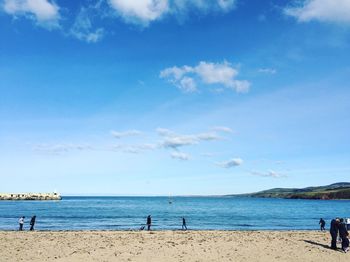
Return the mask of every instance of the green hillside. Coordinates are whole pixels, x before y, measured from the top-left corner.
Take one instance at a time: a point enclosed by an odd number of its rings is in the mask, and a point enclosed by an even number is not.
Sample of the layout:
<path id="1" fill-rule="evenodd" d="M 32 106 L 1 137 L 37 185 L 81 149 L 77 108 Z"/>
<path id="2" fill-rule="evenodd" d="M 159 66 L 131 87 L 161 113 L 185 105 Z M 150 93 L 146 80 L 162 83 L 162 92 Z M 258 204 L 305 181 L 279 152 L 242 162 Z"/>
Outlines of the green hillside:
<path id="1" fill-rule="evenodd" d="M 340 182 L 342 183 L 337 183 L 325 186 L 314 187 L 300 188 L 302 189 L 296 188 L 276 188 L 255 193 L 240 195 L 243 196 L 255 197 L 270 198 L 277 198 L 300 199 L 350 199 L 350 183 L 346 182 Z"/>

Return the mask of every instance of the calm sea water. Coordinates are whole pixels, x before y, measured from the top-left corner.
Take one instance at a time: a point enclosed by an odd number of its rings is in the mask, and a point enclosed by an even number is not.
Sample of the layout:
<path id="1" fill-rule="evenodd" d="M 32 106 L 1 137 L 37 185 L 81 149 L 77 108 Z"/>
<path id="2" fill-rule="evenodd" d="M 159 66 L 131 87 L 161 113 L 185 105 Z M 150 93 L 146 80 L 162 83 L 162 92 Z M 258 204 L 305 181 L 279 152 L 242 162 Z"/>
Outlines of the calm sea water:
<path id="1" fill-rule="evenodd" d="M 280 230 L 303 229 L 318 229 L 318 221 L 321 216 L 327 221 L 327 228 L 331 219 L 336 216 L 345 217 L 350 217 L 350 201 L 295 200 L 279 199 L 208 197 L 176 197 L 172 198 L 173 203 L 169 205 L 167 197 L 63 197 L 62 201 L 0 201 L 0 230 L 13 230 L 17 229 L 18 218 L 23 215 L 26 217 L 25 229 L 28 229 L 29 220 L 34 213 L 37 217 L 36 229 L 41 230 L 114 230 L 137 229 L 145 222 L 147 215 L 152 215 L 153 229 L 157 230 L 166 229 L 181 229 L 182 215 L 186 218 L 188 228 L 196 230 L 200 229 L 243 230 L 257 230 L 276 229 Z"/>

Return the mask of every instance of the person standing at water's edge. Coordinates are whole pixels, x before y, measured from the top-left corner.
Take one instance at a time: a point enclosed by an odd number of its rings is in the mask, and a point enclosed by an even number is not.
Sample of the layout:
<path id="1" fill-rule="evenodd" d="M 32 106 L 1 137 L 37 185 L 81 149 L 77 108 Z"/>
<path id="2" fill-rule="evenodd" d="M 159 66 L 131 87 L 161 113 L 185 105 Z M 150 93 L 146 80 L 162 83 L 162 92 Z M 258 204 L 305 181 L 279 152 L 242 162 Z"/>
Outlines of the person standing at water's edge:
<path id="1" fill-rule="evenodd" d="M 349 233 L 348 233 L 344 219 L 341 219 L 339 225 L 339 235 L 342 241 L 342 249 L 346 254 L 349 250 L 349 238 L 348 240 Z"/>
<path id="2" fill-rule="evenodd" d="M 332 240 L 331 241 L 331 248 L 333 249 L 337 249 L 336 242 L 337 244 L 337 239 L 339 228 L 339 220 L 337 217 L 336 219 L 332 219 L 330 226 L 330 232 Z"/>
<path id="3" fill-rule="evenodd" d="M 35 215 L 31 218 L 30 223 L 30 231 L 33 231 L 34 230 L 34 226 L 36 221 L 36 216 Z"/>
<path id="4" fill-rule="evenodd" d="M 320 226 L 320 229 L 321 231 L 325 231 L 325 225 L 326 223 L 324 219 L 322 218 L 321 217 L 319 222 Z"/>
<path id="5" fill-rule="evenodd" d="M 184 217 L 182 219 L 182 230 L 187 230 L 186 221 Z"/>
<path id="6" fill-rule="evenodd" d="M 22 216 L 19 220 L 19 231 L 23 231 L 24 219 L 26 217 Z"/>
<path id="7" fill-rule="evenodd" d="M 148 215 L 146 225 L 147 223 L 147 230 L 149 231 L 151 228 L 152 220 L 151 219 L 151 215 Z"/>

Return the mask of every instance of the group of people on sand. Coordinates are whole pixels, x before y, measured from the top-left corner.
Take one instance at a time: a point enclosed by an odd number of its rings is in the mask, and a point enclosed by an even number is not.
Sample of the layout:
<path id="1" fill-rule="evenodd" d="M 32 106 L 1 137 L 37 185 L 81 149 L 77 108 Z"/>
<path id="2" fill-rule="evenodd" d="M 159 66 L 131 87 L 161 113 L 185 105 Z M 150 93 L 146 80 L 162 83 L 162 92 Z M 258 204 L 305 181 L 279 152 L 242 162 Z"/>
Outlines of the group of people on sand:
<path id="1" fill-rule="evenodd" d="M 336 250 L 337 248 L 337 244 L 338 236 L 340 237 L 341 241 L 342 250 L 346 253 L 349 251 L 349 234 L 347 229 L 347 225 L 344 219 L 342 218 L 336 218 L 331 220 L 330 226 L 331 242 L 331 248 Z M 321 218 L 319 223 L 321 231 L 325 231 L 325 221 Z"/>
<path id="2" fill-rule="evenodd" d="M 18 222 L 19 224 L 19 231 L 23 231 L 23 228 L 25 220 L 25 216 L 21 216 L 23 217 L 20 217 Z M 35 215 L 31 217 L 30 224 L 30 229 L 28 230 L 33 231 L 34 229 L 34 228 L 36 220 L 36 216 Z"/>
<path id="3" fill-rule="evenodd" d="M 152 220 L 151 215 L 148 215 L 146 221 L 147 230 L 149 231 L 151 230 Z M 182 230 L 187 230 L 187 228 L 186 221 L 184 217 L 182 217 Z M 143 224 L 140 229 L 140 230 L 144 230 L 145 228 L 145 227 Z"/>

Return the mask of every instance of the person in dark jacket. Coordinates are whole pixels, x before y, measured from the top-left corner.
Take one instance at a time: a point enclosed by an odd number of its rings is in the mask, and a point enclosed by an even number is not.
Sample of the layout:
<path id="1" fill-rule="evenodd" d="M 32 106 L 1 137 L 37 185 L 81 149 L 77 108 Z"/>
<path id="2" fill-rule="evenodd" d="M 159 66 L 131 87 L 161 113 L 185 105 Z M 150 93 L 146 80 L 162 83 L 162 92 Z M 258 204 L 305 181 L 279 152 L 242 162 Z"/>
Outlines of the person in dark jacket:
<path id="1" fill-rule="evenodd" d="M 319 222 L 320 226 L 320 229 L 321 231 L 325 231 L 325 225 L 326 223 L 324 219 L 322 218 L 321 217 Z"/>
<path id="2" fill-rule="evenodd" d="M 332 237 L 331 244 L 331 248 L 333 249 L 337 249 L 336 242 L 337 244 L 337 239 L 339 228 L 339 224 L 340 220 L 337 218 L 331 220 L 330 229 L 331 239 Z"/>
<path id="3" fill-rule="evenodd" d="M 182 230 L 185 230 L 183 229 L 187 230 L 186 221 L 184 217 L 182 219 Z"/>
<path id="4" fill-rule="evenodd" d="M 30 223 L 30 231 L 33 231 L 34 230 L 34 226 L 36 221 L 36 216 L 35 215 L 31 218 Z"/>
<path id="5" fill-rule="evenodd" d="M 339 227 L 339 235 L 342 241 L 342 249 L 346 254 L 349 250 L 349 240 L 348 238 L 349 234 L 347 230 L 347 227 L 345 223 L 344 219 L 340 219 Z"/>
<path id="6" fill-rule="evenodd" d="M 148 215 L 146 225 L 147 223 L 147 230 L 149 231 L 151 228 L 152 221 L 151 220 L 151 215 Z"/>

